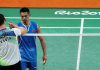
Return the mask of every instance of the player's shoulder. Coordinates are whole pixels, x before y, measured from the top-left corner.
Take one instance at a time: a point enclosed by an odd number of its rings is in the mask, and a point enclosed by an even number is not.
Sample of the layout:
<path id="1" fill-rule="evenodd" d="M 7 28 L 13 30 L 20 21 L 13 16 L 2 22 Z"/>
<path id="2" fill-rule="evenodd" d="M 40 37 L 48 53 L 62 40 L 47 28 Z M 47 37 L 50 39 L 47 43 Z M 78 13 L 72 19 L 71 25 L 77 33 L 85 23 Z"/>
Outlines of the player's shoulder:
<path id="1" fill-rule="evenodd" d="M 0 32 L 0 36 L 15 36 L 14 30 L 7 28 L 5 30 L 1 30 Z"/>
<path id="2" fill-rule="evenodd" d="M 30 21 L 31 25 L 36 26 L 38 26 L 38 23 L 34 21 Z"/>
<path id="3" fill-rule="evenodd" d="M 34 21 L 30 21 L 30 23 L 35 24 L 36 24 L 38 23 Z"/>

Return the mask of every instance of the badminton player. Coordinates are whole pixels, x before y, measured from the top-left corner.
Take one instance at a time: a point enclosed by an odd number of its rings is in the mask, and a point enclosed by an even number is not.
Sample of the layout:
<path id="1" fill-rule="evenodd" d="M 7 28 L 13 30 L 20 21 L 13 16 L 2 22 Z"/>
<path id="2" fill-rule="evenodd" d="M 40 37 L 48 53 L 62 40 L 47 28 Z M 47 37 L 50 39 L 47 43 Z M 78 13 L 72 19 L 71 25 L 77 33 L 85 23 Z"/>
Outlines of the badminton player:
<path id="1" fill-rule="evenodd" d="M 11 26 L 9 27 L 13 29 L 7 29 L 5 24 L 6 24 L 5 18 L 3 14 L 0 14 L 0 70 L 21 70 L 21 61 L 20 63 L 21 59 L 18 45 L 17 36 L 21 35 L 26 33 L 27 31 L 25 28 L 21 27 L 19 27 L 15 25 L 12 23 L 8 24 Z"/>

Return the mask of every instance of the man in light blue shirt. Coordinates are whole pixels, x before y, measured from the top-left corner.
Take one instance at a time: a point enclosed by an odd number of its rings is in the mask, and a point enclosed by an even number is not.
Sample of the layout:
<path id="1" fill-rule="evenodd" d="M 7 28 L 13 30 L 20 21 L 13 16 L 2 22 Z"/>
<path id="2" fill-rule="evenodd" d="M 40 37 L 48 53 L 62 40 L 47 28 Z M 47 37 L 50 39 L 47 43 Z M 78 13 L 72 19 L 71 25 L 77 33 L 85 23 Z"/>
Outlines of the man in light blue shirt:
<path id="1" fill-rule="evenodd" d="M 26 70 L 27 66 L 29 67 L 29 70 L 37 70 L 37 56 L 36 41 L 36 36 L 20 36 L 19 45 L 21 55 L 22 61 L 21 59 L 22 66 L 22 70 Z M 21 22 L 17 23 L 18 26 L 26 28 L 28 30 L 27 34 L 33 33 L 32 34 L 40 33 L 40 28 L 38 24 L 36 22 L 32 21 L 29 20 L 30 14 L 30 12 L 28 8 L 21 8 L 20 11 L 21 20 L 23 20 Z M 42 36 L 38 36 L 39 40 L 40 40 L 43 52 L 43 63 L 45 64 L 47 59 L 46 52 L 46 45 L 43 37 Z"/>

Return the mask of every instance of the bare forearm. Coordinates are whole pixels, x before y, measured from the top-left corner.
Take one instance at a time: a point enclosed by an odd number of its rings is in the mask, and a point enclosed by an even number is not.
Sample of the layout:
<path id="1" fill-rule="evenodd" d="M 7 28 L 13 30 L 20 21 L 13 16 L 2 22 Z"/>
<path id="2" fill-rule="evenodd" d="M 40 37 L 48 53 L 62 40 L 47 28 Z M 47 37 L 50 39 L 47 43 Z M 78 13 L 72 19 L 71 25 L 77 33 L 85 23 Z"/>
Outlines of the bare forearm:
<path id="1" fill-rule="evenodd" d="M 27 31 L 28 30 L 23 27 L 20 27 L 16 25 L 11 22 L 9 24 L 10 29 L 11 28 L 17 28 L 21 30 L 21 34 L 25 34 Z"/>
<path id="2" fill-rule="evenodd" d="M 43 55 L 46 55 L 46 45 L 44 41 L 42 41 L 41 44 L 43 52 Z"/>
<path id="3" fill-rule="evenodd" d="M 41 36 L 39 36 L 40 42 L 42 47 L 43 53 L 43 55 L 46 55 L 46 45 L 43 37 Z"/>

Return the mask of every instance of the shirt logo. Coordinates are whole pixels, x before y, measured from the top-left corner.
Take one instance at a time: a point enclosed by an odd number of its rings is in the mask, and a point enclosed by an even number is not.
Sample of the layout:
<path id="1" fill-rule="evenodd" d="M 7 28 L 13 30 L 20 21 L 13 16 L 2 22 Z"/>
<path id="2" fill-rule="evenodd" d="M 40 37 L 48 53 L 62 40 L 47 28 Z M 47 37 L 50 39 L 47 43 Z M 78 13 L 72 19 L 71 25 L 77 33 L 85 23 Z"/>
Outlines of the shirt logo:
<path id="1" fill-rule="evenodd" d="M 33 29 L 32 32 L 36 32 L 37 31 Z"/>

